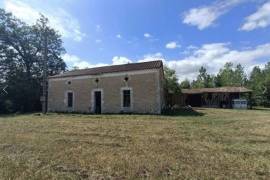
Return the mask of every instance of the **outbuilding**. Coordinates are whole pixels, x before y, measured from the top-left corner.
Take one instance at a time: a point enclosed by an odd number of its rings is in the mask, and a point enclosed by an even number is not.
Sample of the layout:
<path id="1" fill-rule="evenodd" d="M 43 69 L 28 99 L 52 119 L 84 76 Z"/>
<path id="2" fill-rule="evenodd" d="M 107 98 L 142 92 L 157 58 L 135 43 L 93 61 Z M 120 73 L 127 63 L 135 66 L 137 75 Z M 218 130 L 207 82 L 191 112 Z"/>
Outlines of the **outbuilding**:
<path id="1" fill-rule="evenodd" d="M 186 105 L 190 105 L 196 107 L 200 107 L 229 108 L 233 108 L 233 102 L 239 102 L 236 100 L 245 100 L 248 104 L 250 100 L 252 91 L 244 87 L 219 87 L 217 88 L 202 88 L 186 89 L 182 89 L 182 102 Z"/>
<path id="2" fill-rule="evenodd" d="M 48 84 L 48 111 L 55 112 L 70 112 L 93 113 L 139 113 L 160 114 L 165 105 L 164 94 L 164 78 L 162 61 L 150 61 L 152 62 L 134 63 L 120 65 L 116 65 L 70 71 L 57 75 L 49 77 Z"/>

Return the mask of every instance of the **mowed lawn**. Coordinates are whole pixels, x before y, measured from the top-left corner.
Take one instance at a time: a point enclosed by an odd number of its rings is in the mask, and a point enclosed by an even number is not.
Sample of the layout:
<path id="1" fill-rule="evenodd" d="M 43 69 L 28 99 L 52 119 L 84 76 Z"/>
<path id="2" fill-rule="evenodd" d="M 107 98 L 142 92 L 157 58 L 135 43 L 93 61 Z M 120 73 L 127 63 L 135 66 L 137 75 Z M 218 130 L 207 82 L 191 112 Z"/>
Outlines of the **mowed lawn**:
<path id="1" fill-rule="evenodd" d="M 270 109 L 253 110 L 197 109 L 203 116 L 166 116 L 144 115 L 89 115 L 67 114 L 51 114 L 44 116 L 35 114 L 11 116 L 0 116 L 0 179 L 139 179 L 143 178 L 156 179 L 270 179 Z"/>

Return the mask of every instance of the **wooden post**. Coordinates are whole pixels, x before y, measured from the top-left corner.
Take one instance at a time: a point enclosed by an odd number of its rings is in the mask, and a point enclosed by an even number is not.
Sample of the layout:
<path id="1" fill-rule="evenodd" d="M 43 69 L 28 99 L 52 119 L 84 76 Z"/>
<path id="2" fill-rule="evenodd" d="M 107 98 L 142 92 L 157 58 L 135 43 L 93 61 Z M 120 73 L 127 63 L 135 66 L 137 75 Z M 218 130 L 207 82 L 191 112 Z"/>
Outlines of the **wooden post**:
<path id="1" fill-rule="evenodd" d="M 47 57 L 48 52 L 47 41 L 47 27 L 43 27 L 45 28 L 43 36 L 43 66 L 43 86 L 42 103 L 42 110 L 43 114 L 46 114 L 47 112 L 47 68 L 48 70 L 47 64 L 47 60 L 48 62 Z"/>
<path id="2" fill-rule="evenodd" d="M 248 102 L 250 105 L 250 109 L 252 109 L 252 101 L 251 100 L 252 96 L 252 92 L 249 92 L 248 95 Z"/>

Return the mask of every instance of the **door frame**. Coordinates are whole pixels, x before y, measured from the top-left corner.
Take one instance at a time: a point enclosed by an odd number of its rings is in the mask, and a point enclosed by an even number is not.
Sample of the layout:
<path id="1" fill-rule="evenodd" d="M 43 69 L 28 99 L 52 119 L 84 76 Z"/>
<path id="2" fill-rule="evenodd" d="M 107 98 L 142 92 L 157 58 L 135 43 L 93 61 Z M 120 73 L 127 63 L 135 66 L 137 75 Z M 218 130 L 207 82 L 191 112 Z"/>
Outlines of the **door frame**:
<path id="1" fill-rule="evenodd" d="M 104 92 L 103 94 L 103 89 L 99 88 L 95 89 L 94 88 L 91 92 L 91 112 L 94 113 L 95 113 L 95 92 L 101 92 L 101 113 L 103 113 L 104 107 L 103 109 L 104 105 L 104 94 L 103 96 Z"/>

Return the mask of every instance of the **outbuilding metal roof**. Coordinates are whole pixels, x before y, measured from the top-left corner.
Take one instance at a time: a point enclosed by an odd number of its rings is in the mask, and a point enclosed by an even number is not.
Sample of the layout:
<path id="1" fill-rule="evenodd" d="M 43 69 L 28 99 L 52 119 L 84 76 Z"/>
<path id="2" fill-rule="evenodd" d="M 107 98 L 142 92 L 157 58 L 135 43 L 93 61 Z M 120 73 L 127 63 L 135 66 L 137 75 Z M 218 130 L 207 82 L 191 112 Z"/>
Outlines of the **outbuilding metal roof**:
<path id="1" fill-rule="evenodd" d="M 202 88 L 186 89 L 182 89 L 182 93 L 185 94 L 194 94 L 211 93 L 244 93 L 251 92 L 253 91 L 244 87 L 220 87 L 218 88 Z"/>
<path id="2" fill-rule="evenodd" d="M 107 73 L 124 72 L 129 71 L 133 71 L 151 69 L 158 69 L 162 67 L 163 65 L 162 61 L 160 60 L 156 60 L 158 61 L 153 61 L 138 63 L 134 63 L 119 65 L 106 66 L 93 68 L 84 69 L 80 70 L 76 70 L 65 72 L 62 74 L 48 77 L 50 78 L 54 78 L 71 77 L 75 76 L 92 75 L 97 75 Z"/>

